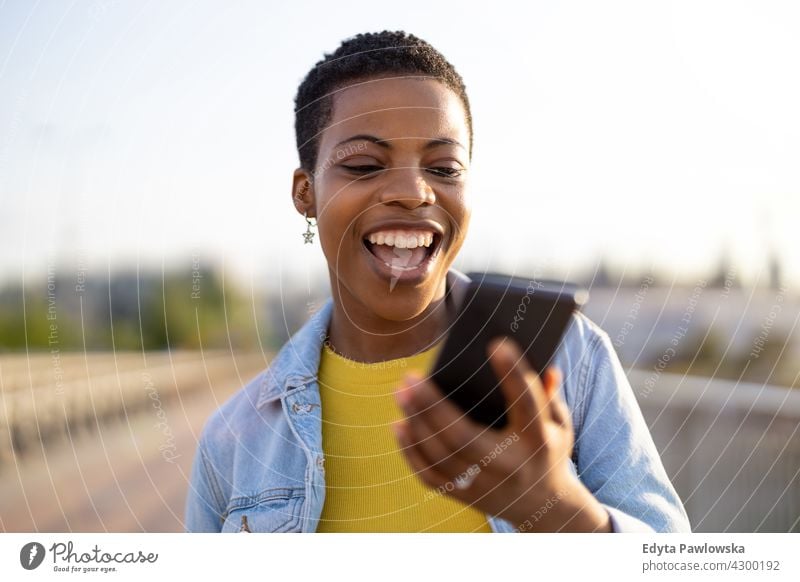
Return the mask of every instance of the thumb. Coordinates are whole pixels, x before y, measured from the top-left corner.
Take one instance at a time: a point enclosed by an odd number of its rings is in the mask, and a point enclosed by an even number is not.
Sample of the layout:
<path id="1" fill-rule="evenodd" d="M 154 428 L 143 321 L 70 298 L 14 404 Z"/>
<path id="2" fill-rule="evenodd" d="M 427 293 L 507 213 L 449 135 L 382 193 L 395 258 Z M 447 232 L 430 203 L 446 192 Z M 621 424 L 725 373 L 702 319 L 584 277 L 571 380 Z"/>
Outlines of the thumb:
<path id="1" fill-rule="evenodd" d="M 550 365 L 545 371 L 543 378 L 543 387 L 546 394 L 547 408 L 551 418 L 557 423 L 563 426 L 571 429 L 571 414 L 568 407 L 559 393 L 561 387 L 563 382 L 563 376 L 559 368 Z"/>
<path id="2" fill-rule="evenodd" d="M 488 346 L 490 364 L 494 371 L 505 399 L 509 423 L 511 430 L 531 434 L 536 441 L 543 437 L 542 424 L 542 415 L 547 412 L 547 397 L 539 377 L 531 368 L 514 340 L 508 337 L 494 339 Z"/>

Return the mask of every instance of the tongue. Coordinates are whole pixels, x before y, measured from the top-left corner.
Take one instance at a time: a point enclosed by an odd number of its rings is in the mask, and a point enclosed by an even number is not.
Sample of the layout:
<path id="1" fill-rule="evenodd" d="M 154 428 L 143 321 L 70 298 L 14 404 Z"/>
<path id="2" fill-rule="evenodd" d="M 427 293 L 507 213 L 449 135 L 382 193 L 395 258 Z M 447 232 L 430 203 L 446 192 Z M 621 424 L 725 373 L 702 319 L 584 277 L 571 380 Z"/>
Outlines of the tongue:
<path id="1" fill-rule="evenodd" d="M 386 263 L 395 267 L 414 267 L 419 265 L 425 260 L 427 252 L 426 247 L 417 247 L 413 249 L 401 248 L 385 245 L 372 244 L 371 248 L 372 252 L 380 259 Z"/>

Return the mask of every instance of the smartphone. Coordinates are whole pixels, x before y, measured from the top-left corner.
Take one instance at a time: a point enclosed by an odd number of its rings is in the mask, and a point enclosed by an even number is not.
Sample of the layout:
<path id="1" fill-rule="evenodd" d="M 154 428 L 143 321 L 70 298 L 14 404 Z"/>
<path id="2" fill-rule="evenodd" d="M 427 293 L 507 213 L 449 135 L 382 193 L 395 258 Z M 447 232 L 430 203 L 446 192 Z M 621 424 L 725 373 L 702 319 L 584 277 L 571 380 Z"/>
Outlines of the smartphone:
<path id="1" fill-rule="evenodd" d="M 588 301 L 588 292 L 572 283 L 491 273 L 467 273 L 471 280 L 462 296 L 455 319 L 451 324 L 447 336 L 429 375 L 444 393 L 475 421 L 497 429 L 507 426 L 506 404 L 499 382 L 488 361 L 487 345 L 493 338 L 507 336 L 516 341 L 533 370 L 540 374 L 550 364 L 573 313 Z"/>

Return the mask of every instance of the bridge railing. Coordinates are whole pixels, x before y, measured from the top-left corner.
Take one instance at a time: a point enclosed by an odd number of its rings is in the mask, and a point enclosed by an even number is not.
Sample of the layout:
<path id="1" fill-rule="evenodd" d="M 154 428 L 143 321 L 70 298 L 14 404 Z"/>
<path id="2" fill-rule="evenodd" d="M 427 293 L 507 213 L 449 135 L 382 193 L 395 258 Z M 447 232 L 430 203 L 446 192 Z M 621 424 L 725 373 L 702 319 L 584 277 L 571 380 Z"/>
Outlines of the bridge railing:
<path id="1" fill-rule="evenodd" d="M 685 505 L 694 531 L 800 532 L 800 390 L 783 387 L 662 373 L 655 375 L 652 370 L 631 370 L 628 376 L 668 473 Z"/>
<path id="2" fill-rule="evenodd" d="M 236 354 L 235 358 L 227 351 L 193 352 L 176 352 L 145 353 L 64 353 L 55 358 L 50 354 L 0 356 L 0 470 L 17 455 L 23 455 L 28 448 L 90 430 L 99 423 L 153 406 L 157 407 L 179 395 L 183 397 L 200 388 L 212 389 L 217 381 L 230 379 L 240 369 L 244 371 L 243 381 L 249 379 L 253 371 L 265 366 L 265 356 L 256 353 Z"/>

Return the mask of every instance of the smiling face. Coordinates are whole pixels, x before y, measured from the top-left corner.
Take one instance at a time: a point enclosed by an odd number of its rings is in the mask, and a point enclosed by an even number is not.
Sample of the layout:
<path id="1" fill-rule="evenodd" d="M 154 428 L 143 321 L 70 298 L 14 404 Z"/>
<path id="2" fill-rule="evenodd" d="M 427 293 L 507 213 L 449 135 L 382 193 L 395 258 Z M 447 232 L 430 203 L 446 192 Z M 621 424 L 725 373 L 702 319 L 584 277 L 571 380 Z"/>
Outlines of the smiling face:
<path id="1" fill-rule="evenodd" d="M 464 240 L 471 214 L 466 199 L 469 133 L 465 110 L 457 94 L 435 79 L 383 78 L 357 83 L 335 94 L 331 119 L 319 140 L 318 161 L 307 194 L 300 195 L 309 176 L 301 170 L 295 172 L 294 197 L 298 210 L 316 216 L 320 241 L 329 266 L 334 296 L 346 310 L 364 310 L 386 320 L 405 321 L 422 314 L 434 300 L 444 297 L 445 277 Z"/>

